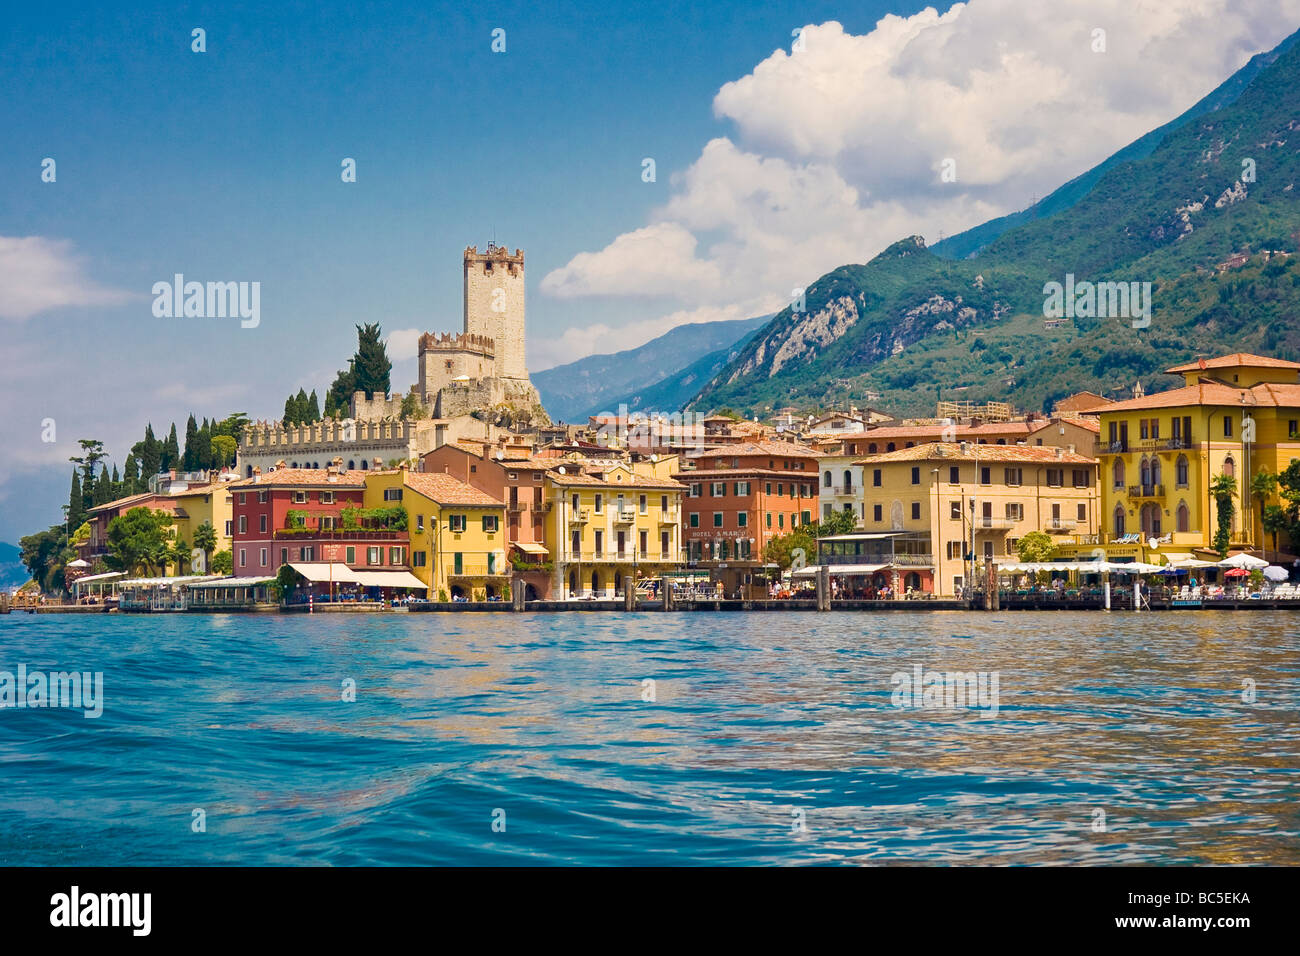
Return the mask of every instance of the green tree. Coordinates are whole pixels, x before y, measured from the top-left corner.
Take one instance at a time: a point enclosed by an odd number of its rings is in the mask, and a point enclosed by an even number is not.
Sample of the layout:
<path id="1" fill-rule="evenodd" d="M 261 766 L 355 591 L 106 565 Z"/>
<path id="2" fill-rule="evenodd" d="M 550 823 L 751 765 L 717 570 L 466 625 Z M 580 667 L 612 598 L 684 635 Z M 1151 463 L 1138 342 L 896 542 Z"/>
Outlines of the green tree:
<path id="1" fill-rule="evenodd" d="M 146 427 L 144 439 L 131 448 L 139 463 L 140 469 L 140 492 L 147 489 L 149 480 L 161 470 L 162 444 L 156 439 L 150 422 Z"/>
<path id="2" fill-rule="evenodd" d="M 99 505 L 107 503 L 113 499 L 113 490 L 111 485 L 109 473 L 106 469 L 101 469 L 93 490 L 93 505 Z"/>
<path id="3" fill-rule="evenodd" d="M 1210 486 L 1211 495 L 1216 503 L 1217 526 L 1213 541 L 1213 547 L 1222 557 L 1226 557 L 1231 539 L 1232 521 L 1235 511 L 1233 499 L 1237 491 L 1237 483 L 1234 477 L 1221 474 L 1212 479 Z"/>
<path id="4" fill-rule="evenodd" d="M 85 517 L 86 507 L 84 500 L 79 472 L 75 468 L 72 473 L 72 479 L 69 497 L 69 501 L 66 511 L 67 522 L 72 527 L 79 526 Z"/>
<path id="5" fill-rule="evenodd" d="M 315 389 L 313 389 L 309 396 L 305 411 L 306 421 L 311 422 L 316 422 L 322 419 L 318 397 Z"/>
<path id="6" fill-rule="evenodd" d="M 51 593 L 64 591 L 64 568 L 76 553 L 68 546 L 68 538 L 62 527 L 54 527 L 19 539 L 20 559 L 41 591 Z"/>
<path id="7" fill-rule="evenodd" d="M 404 418 L 419 418 L 424 417 L 425 413 L 424 407 L 417 397 L 413 392 L 409 392 L 403 397 L 401 408 L 401 416 Z"/>
<path id="8" fill-rule="evenodd" d="M 140 488 L 139 465 L 134 453 L 127 455 L 124 465 L 123 474 L 123 496 L 137 494 Z"/>
<path id="9" fill-rule="evenodd" d="M 202 466 L 202 460 L 199 455 L 198 440 L 198 425 L 192 412 L 188 417 L 185 430 L 185 442 L 181 468 L 185 472 L 198 471 Z"/>
<path id="10" fill-rule="evenodd" d="M 107 531 L 107 562 L 112 569 L 131 573 L 142 569 L 147 573 L 159 569 L 166 563 L 170 545 L 168 531 L 174 522 L 173 516 L 165 511 L 136 507 L 110 521 Z"/>
<path id="11" fill-rule="evenodd" d="M 228 575 L 232 573 L 233 567 L 233 560 L 232 551 L 229 549 L 217 552 L 213 556 L 210 565 L 212 573 Z"/>
<path id="12" fill-rule="evenodd" d="M 816 550 L 816 541 L 808 532 L 811 526 L 783 535 L 779 535 L 769 540 L 763 549 L 762 557 L 765 563 L 776 564 L 785 571 L 794 565 L 797 554 L 801 549 L 803 565 L 811 564 L 815 560 Z"/>
<path id="13" fill-rule="evenodd" d="M 1262 532 L 1271 532 L 1273 536 L 1274 551 L 1277 551 L 1277 533 L 1281 528 L 1276 527 L 1277 517 L 1271 523 L 1269 517 L 1270 509 L 1269 500 L 1277 495 L 1278 489 L 1278 476 L 1268 471 L 1260 471 L 1253 476 L 1250 483 L 1251 497 L 1258 500 L 1260 509 L 1260 528 Z"/>
<path id="14" fill-rule="evenodd" d="M 236 439 L 227 435 L 215 435 L 211 440 L 211 444 L 213 455 L 214 467 L 220 468 L 233 465 L 237 448 Z"/>
<path id="15" fill-rule="evenodd" d="M 177 467 L 181 464 L 176 424 L 172 422 L 168 437 L 162 445 L 159 470 L 165 472 Z"/>
<path id="16" fill-rule="evenodd" d="M 845 510 L 833 511 L 819 522 L 807 529 L 811 535 L 818 538 L 834 535 L 850 534 L 857 529 L 857 516 L 853 511 Z"/>
<path id="17" fill-rule="evenodd" d="M 194 546 L 203 552 L 205 559 L 205 567 L 211 567 L 217 542 L 217 537 L 215 529 L 210 521 L 205 521 L 194 530 Z"/>
<path id="18" fill-rule="evenodd" d="M 353 366 L 355 374 L 355 389 L 365 391 L 368 396 L 389 394 L 391 386 L 391 363 L 382 340 L 380 325 L 376 323 L 368 323 L 362 326 L 357 326 L 358 336 L 358 348 Z"/>
<path id="19" fill-rule="evenodd" d="M 1038 531 L 1031 531 L 1022 536 L 1018 541 L 1016 547 L 1019 560 L 1026 563 L 1034 563 L 1050 561 L 1056 553 L 1056 545 L 1051 536 L 1044 532 Z"/>
<path id="20" fill-rule="evenodd" d="M 80 466 L 81 472 L 81 485 L 83 504 L 83 511 L 87 510 L 95 504 L 94 500 L 96 469 L 98 465 L 106 456 L 103 450 L 102 442 L 96 440 L 80 439 L 79 444 L 82 450 L 82 455 L 70 457 L 70 461 Z"/>

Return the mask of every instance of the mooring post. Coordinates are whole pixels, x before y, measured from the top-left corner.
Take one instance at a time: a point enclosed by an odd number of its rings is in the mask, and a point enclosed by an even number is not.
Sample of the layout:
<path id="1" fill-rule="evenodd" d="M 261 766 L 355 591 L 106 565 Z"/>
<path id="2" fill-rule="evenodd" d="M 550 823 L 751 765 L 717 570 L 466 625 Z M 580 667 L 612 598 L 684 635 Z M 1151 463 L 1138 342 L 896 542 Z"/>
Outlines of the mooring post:
<path id="1" fill-rule="evenodd" d="M 625 577 L 623 582 L 624 586 L 624 610 L 629 612 L 636 609 L 635 600 L 635 582 L 629 577 Z"/>
<path id="2" fill-rule="evenodd" d="M 821 611 L 830 611 L 829 567 L 823 565 L 817 569 L 816 584 L 816 610 Z"/>
<path id="3" fill-rule="evenodd" d="M 670 612 L 673 608 L 673 593 L 672 586 L 666 575 L 660 579 L 660 585 L 662 589 L 662 609 Z"/>
<path id="4" fill-rule="evenodd" d="M 1140 613 L 1141 607 L 1140 584 L 1140 578 L 1134 574 L 1133 595 L 1133 610 Z"/>
<path id="5" fill-rule="evenodd" d="M 1111 600 L 1112 596 L 1111 591 L 1111 583 L 1109 577 L 1109 573 L 1105 574 L 1104 589 L 1104 607 L 1107 611 L 1111 610 Z"/>
<path id="6" fill-rule="evenodd" d="M 513 610 L 516 612 L 522 612 L 525 608 L 525 588 L 521 579 L 517 575 L 512 582 L 512 598 Z"/>
<path id="7" fill-rule="evenodd" d="M 1000 596 L 998 588 L 997 568 L 992 562 L 988 565 L 987 580 L 987 593 L 988 597 L 986 602 L 988 610 L 996 611 L 1000 609 Z"/>

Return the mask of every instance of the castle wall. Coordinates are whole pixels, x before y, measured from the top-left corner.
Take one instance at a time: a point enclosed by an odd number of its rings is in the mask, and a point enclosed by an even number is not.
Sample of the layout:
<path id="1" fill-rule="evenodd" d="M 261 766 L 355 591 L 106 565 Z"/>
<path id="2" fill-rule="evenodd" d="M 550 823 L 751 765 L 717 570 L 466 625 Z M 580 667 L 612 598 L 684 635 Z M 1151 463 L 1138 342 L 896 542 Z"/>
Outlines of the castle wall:
<path id="1" fill-rule="evenodd" d="M 464 332 L 490 338 L 495 342 L 497 375 L 504 378 L 526 379 L 525 346 L 525 284 L 523 251 L 516 249 L 513 256 L 504 249 L 490 245 L 485 252 L 479 253 L 474 245 L 466 249 L 464 257 Z"/>
<path id="2" fill-rule="evenodd" d="M 438 336 L 427 333 L 420 338 L 418 364 L 419 379 L 418 392 L 425 404 L 433 405 L 440 390 L 448 386 L 458 378 L 467 377 L 472 379 L 494 377 L 497 373 L 493 340 L 477 334 L 442 334 Z"/>

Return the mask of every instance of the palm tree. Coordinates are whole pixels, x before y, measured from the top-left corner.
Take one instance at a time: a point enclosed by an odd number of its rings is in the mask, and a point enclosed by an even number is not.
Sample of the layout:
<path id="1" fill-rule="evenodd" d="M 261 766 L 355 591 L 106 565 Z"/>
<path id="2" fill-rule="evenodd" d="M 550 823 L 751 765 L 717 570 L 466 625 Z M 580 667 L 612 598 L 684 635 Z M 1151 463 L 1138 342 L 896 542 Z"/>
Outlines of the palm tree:
<path id="1" fill-rule="evenodd" d="M 194 547 L 200 549 L 204 555 L 204 571 L 211 567 L 212 558 L 217 542 L 217 537 L 213 525 L 206 520 L 194 530 Z"/>
<path id="2" fill-rule="evenodd" d="M 1259 499 L 1260 511 L 1260 526 L 1261 532 L 1271 532 L 1274 536 L 1274 553 L 1277 549 L 1277 531 L 1282 529 L 1277 526 L 1277 517 L 1270 521 L 1270 508 L 1267 504 L 1268 499 L 1276 495 L 1278 490 L 1278 476 L 1268 471 L 1260 471 L 1253 476 L 1250 483 L 1250 492 L 1252 497 Z"/>
<path id="3" fill-rule="evenodd" d="M 1233 499 L 1237 493 L 1237 483 L 1235 477 L 1221 474 L 1212 479 L 1210 486 L 1211 495 L 1216 501 L 1218 525 L 1214 539 L 1214 548 L 1221 556 L 1226 557 L 1231 538 L 1231 527 L 1234 510 Z"/>

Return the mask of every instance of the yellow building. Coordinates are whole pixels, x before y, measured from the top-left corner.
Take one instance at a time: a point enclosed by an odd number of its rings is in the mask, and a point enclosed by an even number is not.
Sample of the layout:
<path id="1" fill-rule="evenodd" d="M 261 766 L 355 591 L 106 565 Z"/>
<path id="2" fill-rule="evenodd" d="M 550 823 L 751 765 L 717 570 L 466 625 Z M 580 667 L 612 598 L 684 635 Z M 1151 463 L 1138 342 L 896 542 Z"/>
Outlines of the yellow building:
<path id="1" fill-rule="evenodd" d="M 1134 550 L 1141 559 L 1192 557 L 1209 558 L 1217 526 L 1217 508 L 1211 484 L 1221 474 L 1234 479 L 1232 548 L 1258 550 L 1266 545 L 1260 518 L 1261 505 L 1279 502 L 1251 499 L 1251 478 L 1262 471 L 1277 474 L 1300 456 L 1300 363 L 1240 353 L 1169 368 L 1168 374 L 1184 376 L 1184 386 L 1108 405 L 1100 409 L 1101 429 L 1099 452 L 1102 493 L 1103 542 L 1108 554 Z M 1153 538 L 1159 541 L 1154 553 L 1147 543 Z"/>
<path id="2" fill-rule="evenodd" d="M 199 562 L 206 562 L 210 556 L 203 556 L 193 553 L 197 550 L 195 535 L 198 528 L 205 523 L 211 524 L 216 536 L 216 545 L 212 553 L 232 550 L 232 499 L 230 490 L 225 483 L 214 482 L 209 484 L 190 487 L 183 491 L 171 492 L 167 496 L 173 504 L 175 523 L 172 530 L 174 540 L 184 540 L 191 550 L 192 558 L 185 565 L 185 571 L 200 571 Z M 181 573 L 178 569 L 169 565 L 169 573 Z"/>
<path id="3" fill-rule="evenodd" d="M 958 595 L 970 578 L 973 552 L 978 580 L 989 562 L 1004 562 L 1017 556 L 1016 542 L 1031 530 L 1054 535 L 1095 534 L 1098 520 L 1097 466 L 1095 460 L 1059 447 L 933 442 L 856 460 L 861 470 L 860 498 L 861 532 L 821 541 L 818 555 L 848 587 L 890 587 L 899 596 L 909 589 L 942 597 Z M 870 570 L 855 577 L 854 566 Z"/>
<path id="4" fill-rule="evenodd" d="M 365 480 L 364 503 L 366 508 L 402 507 L 407 514 L 411 572 L 429 588 L 428 598 L 438 600 L 441 593 L 450 598 L 483 599 L 501 596 L 510 578 L 504 522 L 506 504 L 447 474 L 411 472 L 405 469 L 368 473 Z"/>
<path id="5" fill-rule="evenodd" d="M 638 474 L 626 463 L 617 463 L 598 474 L 551 471 L 546 474 L 546 498 L 552 504 L 548 513 L 546 539 L 554 571 L 553 594 L 560 598 L 592 596 L 610 598 L 622 593 L 625 580 L 654 575 L 679 567 L 683 560 L 680 525 L 683 486 L 677 481 Z"/>

